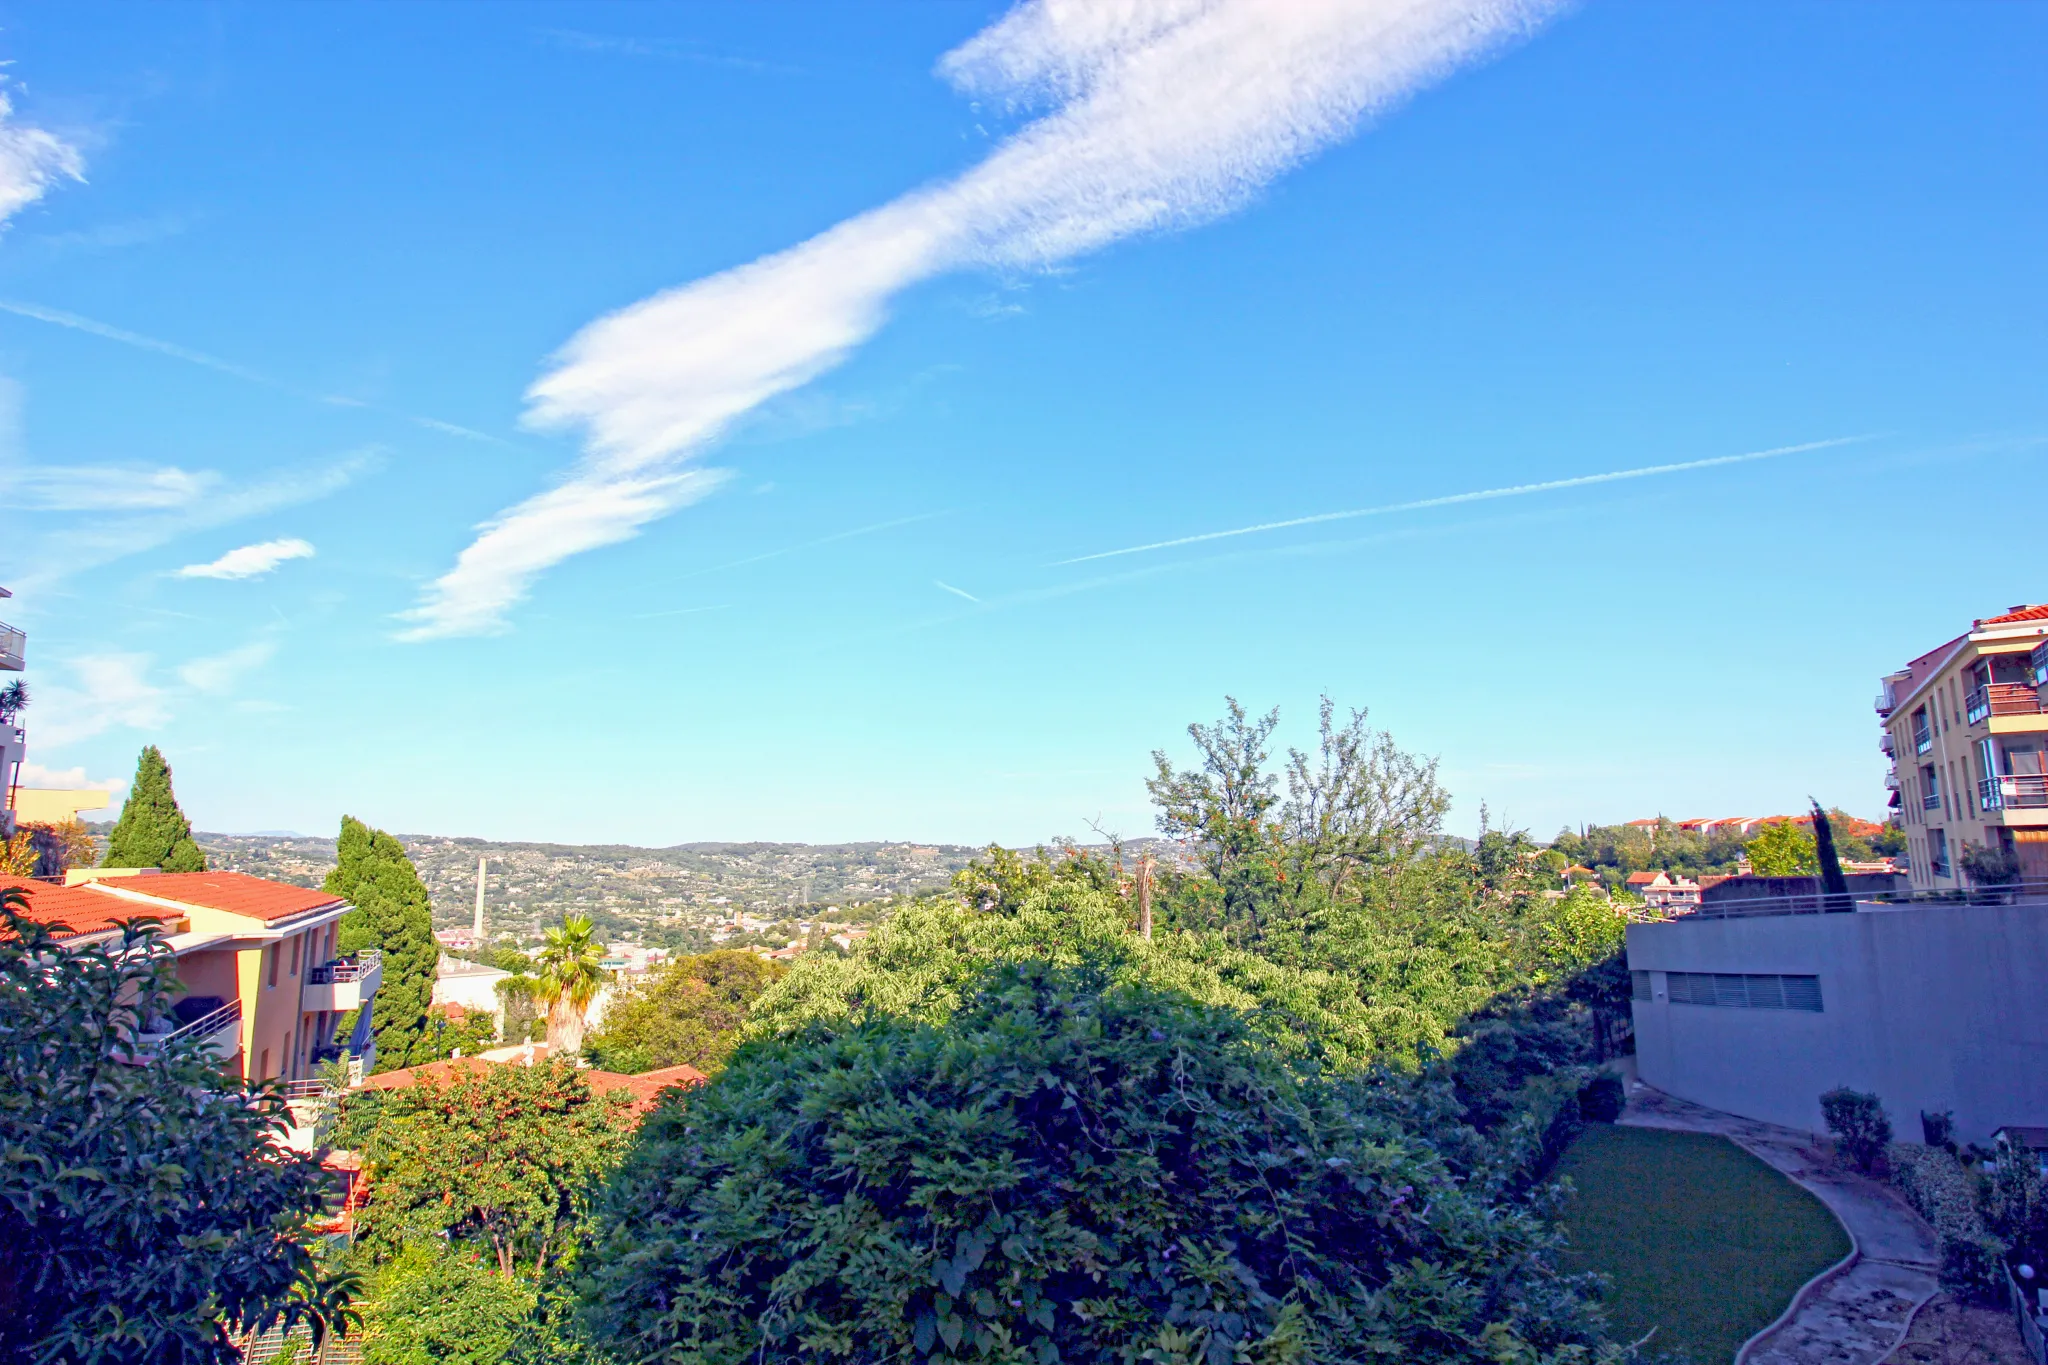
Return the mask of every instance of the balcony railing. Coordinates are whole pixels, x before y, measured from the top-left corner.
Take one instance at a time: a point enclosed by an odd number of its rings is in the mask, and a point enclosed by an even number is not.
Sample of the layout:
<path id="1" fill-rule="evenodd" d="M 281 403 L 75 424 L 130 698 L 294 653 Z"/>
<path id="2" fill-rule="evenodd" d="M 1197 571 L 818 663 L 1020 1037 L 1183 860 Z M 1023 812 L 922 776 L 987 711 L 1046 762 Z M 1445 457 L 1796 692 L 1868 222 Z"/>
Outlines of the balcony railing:
<path id="1" fill-rule="evenodd" d="M 1923 795 L 1922 801 L 1923 809 L 1927 811 L 1935 811 L 1940 809 L 1942 805 L 1941 797 L 1938 791 L 1932 791 Z"/>
<path id="2" fill-rule="evenodd" d="M 1916 755 L 1923 755 L 1931 749 L 1933 736 L 1931 728 L 1916 727 L 1912 735 Z"/>
<path id="3" fill-rule="evenodd" d="M 21 671 L 25 665 L 26 635 L 22 630 L 0 622 L 0 670 Z"/>
<path id="4" fill-rule="evenodd" d="M 2048 775 L 2002 775 L 1980 780 L 1978 786 L 1980 802 L 1986 810 L 2048 808 Z"/>
<path id="5" fill-rule="evenodd" d="M 1879 718 L 1888 717 L 1896 705 L 1893 695 L 1888 691 L 1876 697 L 1874 708 Z"/>
<path id="6" fill-rule="evenodd" d="M 1966 697 L 1966 716 L 1969 724 L 1976 725 L 1993 716 L 2043 714 L 2040 697 L 2033 687 L 2016 683 L 1993 683 L 1977 687 Z"/>
<path id="7" fill-rule="evenodd" d="M 337 959 L 326 964 L 309 969 L 306 980 L 308 985 L 323 985 L 361 981 L 381 969 L 381 950 L 371 949 L 358 953 L 354 959 Z"/>
<path id="8" fill-rule="evenodd" d="M 1900 790 L 1900 778 L 1895 770 L 1887 773 L 1884 779 L 1884 784 L 1887 789 L 1896 792 Z"/>
<path id="9" fill-rule="evenodd" d="M 145 1042 L 160 1045 L 184 1038 L 207 1038 L 233 1027 L 238 1029 L 242 1016 L 242 1006 L 240 1000 L 234 1000 L 191 1022 L 166 1033 L 146 1032 L 140 1035 Z"/>
<path id="10" fill-rule="evenodd" d="M 1895 757 L 1895 746 L 1892 734 L 1888 731 L 1883 731 L 1880 736 L 1879 749 L 1882 754 L 1888 757 Z"/>

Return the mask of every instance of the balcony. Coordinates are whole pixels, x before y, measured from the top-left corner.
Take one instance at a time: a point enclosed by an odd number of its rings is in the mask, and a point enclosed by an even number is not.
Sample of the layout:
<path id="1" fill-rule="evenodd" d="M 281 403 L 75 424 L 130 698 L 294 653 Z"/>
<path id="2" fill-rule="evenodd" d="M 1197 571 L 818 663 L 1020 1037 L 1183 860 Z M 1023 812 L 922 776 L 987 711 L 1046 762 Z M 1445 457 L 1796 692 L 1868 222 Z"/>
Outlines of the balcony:
<path id="1" fill-rule="evenodd" d="M 1966 719 L 1973 726 L 1995 716 L 2044 714 L 2038 693 L 2030 685 L 2015 683 L 1993 683 L 1979 686 L 1968 694 L 1966 701 Z"/>
<path id="2" fill-rule="evenodd" d="M 1980 780 L 1978 784 L 1979 799 L 1985 810 L 2048 808 L 2048 776 L 2036 775 L 2003 775 Z"/>
<path id="3" fill-rule="evenodd" d="M 1885 731 L 1880 734 L 1879 751 L 1888 758 L 1895 757 L 1895 745 L 1893 737 L 1889 731 Z"/>
<path id="4" fill-rule="evenodd" d="M 1913 739 L 1916 756 L 1926 754 L 1932 746 L 1932 730 L 1926 727 L 1923 720 L 1922 724 L 1917 724 L 1913 732 Z"/>
<path id="5" fill-rule="evenodd" d="M 154 1051 L 175 1040 L 193 1039 L 202 1042 L 220 1059 L 227 1060 L 240 1050 L 242 1007 L 238 999 L 201 1012 L 201 1006 L 217 1002 L 217 997 L 189 997 L 179 1002 L 171 1019 L 158 1021 L 159 1028 L 143 1032 L 137 1040 Z M 185 1023 L 186 1015 L 196 1016 Z M 170 1023 L 177 1027 L 162 1028 Z"/>
<path id="6" fill-rule="evenodd" d="M 1889 790 L 1897 793 L 1901 788 L 1900 779 L 1895 769 L 1885 774 L 1884 785 Z"/>
<path id="7" fill-rule="evenodd" d="M 26 637 L 24 631 L 0 622 L 0 671 L 22 671 L 25 666 Z"/>
<path id="8" fill-rule="evenodd" d="M 374 996 L 381 982 L 382 956 L 380 951 L 372 949 L 360 953 L 353 959 L 337 959 L 309 970 L 302 991 L 302 1010 L 307 1012 L 356 1010 Z"/>
<path id="9" fill-rule="evenodd" d="M 1880 718 L 1885 718 L 1889 716 L 1895 707 L 1896 703 L 1892 693 L 1888 689 L 1875 699 L 1874 709 Z"/>
<path id="10" fill-rule="evenodd" d="M 1924 811 L 1937 811 L 1941 809 L 1942 805 L 1941 797 L 1938 791 L 1931 791 L 1923 795 L 1922 802 Z"/>

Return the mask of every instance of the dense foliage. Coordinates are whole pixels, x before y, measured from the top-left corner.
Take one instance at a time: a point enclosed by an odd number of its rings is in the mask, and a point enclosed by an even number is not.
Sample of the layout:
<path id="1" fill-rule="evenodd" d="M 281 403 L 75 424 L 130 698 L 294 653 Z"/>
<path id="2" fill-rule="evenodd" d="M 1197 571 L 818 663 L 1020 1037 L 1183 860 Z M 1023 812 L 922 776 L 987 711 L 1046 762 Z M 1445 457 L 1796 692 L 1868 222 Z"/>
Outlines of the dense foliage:
<path id="1" fill-rule="evenodd" d="M 358 1217 L 359 1246 L 379 1262 L 421 1239 L 441 1239 L 485 1253 L 498 1274 L 541 1277 L 571 1249 L 599 1186 L 623 1149 L 630 1128 L 622 1095 L 595 1096 L 577 1069 L 562 1061 L 536 1066 L 476 1064 L 444 1082 L 428 1076 L 400 1089 L 356 1091 L 347 1097 L 334 1140 L 363 1159 L 371 1199 Z"/>
<path id="2" fill-rule="evenodd" d="M 439 1036 L 427 1024 L 439 951 L 432 932 L 429 897 L 402 845 L 395 837 L 344 815 L 337 842 L 337 864 L 324 881 L 323 890 L 346 899 L 354 906 L 341 920 L 336 945 L 344 956 L 375 947 L 384 953 L 383 981 L 371 1005 L 377 1070 L 386 1072 L 442 1056 Z M 354 1025 L 353 1015 L 344 1024 L 344 1032 Z"/>
<path id="3" fill-rule="evenodd" d="M 1730 827 L 1704 833 L 1682 829 L 1670 820 L 1661 820 L 1654 826 L 1591 826 L 1582 831 L 1562 830 L 1551 845 L 1559 856 L 1558 871 L 1567 863 L 1591 867 L 1612 883 L 1619 884 L 1631 872 L 1661 870 L 1692 877 L 1734 873 L 1745 856 L 1755 863 L 1755 839 L 1770 832 L 1765 857 L 1776 867 L 1775 853 L 1781 846 L 1795 852 L 1795 870 L 1770 875 L 1811 875 L 1818 867 L 1817 856 L 1810 866 L 1796 860 L 1802 838 L 1806 852 L 1812 852 L 1812 837 L 1809 828 L 1790 821 L 1763 825 L 1746 837 Z M 1905 833 L 1895 826 L 1862 835 L 1848 833 L 1860 823 L 1839 810 L 1830 811 L 1838 852 L 1843 859 L 1866 860 L 1905 852 Z M 1778 833 L 1789 825 L 1793 834 Z"/>
<path id="4" fill-rule="evenodd" d="M 1114 981 L 1176 990 L 1199 1002 L 1239 1010 L 1257 1034 L 1294 1056 L 1314 1056 L 1339 1069 L 1357 1069 L 1382 1056 L 1412 1058 L 1414 1043 L 1435 1038 L 1433 1022 L 1398 1004 L 1380 1007 L 1361 1000 L 1349 982 L 1335 975 L 1290 968 L 1192 933 L 1163 933 L 1148 941 L 1131 932 L 1128 905 L 1080 884 L 1035 892 L 1009 913 L 980 912 L 940 899 L 905 908 L 845 957 L 810 955 L 756 1001 L 746 1025 L 750 1037 L 796 1031 L 811 1023 L 839 1024 L 882 1013 L 934 1024 L 945 1020 L 971 995 L 990 961 L 1037 961 L 1068 965 L 1089 961 Z"/>
<path id="5" fill-rule="evenodd" d="M 743 950 L 719 950 L 675 959 L 645 983 L 621 993 L 606 1009 L 602 1029 L 585 1043 L 585 1055 L 598 1067 L 630 1074 L 685 1064 L 713 1074 L 737 1045 L 741 1029 L 755 1000 L 788 971 L 787 965 Z"/>
<path id="6" fill-rule="evenodd" d="M 938 1361 L 1295 1361 L 1313 1359 L 1558 1362 L 1616 1358 L 1578 1287 L 1551 1269 L 1552 1238 L 1534 1212 L 1456 1168 L 1359 1088 L 1288 1061 L 1253 1034 L 1243 1015 L 1131 980 L 1118 963 L 1034 961 L 993 969 L 941 1025 L 885 1012 L 836 1030 L 817 1025 L 743 1046 L 714 1084 L 666 1101 L 612 1186 L 589 1262 L 592 1330 L 624 1359 L 709 1363 L 909 1357 Z"/>
<path id="7" fill-rule="evenodd" d="M 1744 847 L 1753 871 L 1762 876 L 1814 876 L 1820 872 L 1821 866 L 1815 836 L 1808 828 L 1791 822 L 1765 825 Z"/>
<path id="8" fill-rule="evenodd" d="M 194 840 L 191 825 L 174 798 L 171 769 L 158 748 L 152 744 L 141 751 L 135 776 L 119 817 L 109 835 L 102 866 L 118 868 L 156 867 L 167 872 L 205 871 L 207 861 Z"/>
<path id="9" fill-rule="evenodd" d="M 1836 1140 L 1841 1151 L 1867 1173 L 1892 1139 L 1892 1128 L 1879 1096 L 1842 1087 L 1822 1093 L 1820 1101 L 1825 1124 Z"/>
<path id="10" fill-rule="evenodd" d="M 0 1363 L 236 1362 L 227 1329 L 236 1324 L 345 1318 L 346 1284 L 323 1277 L 298 1234 L 324 1202 L 317 1163 L 273 1144 L 287 1123 L 287 1108 L 273 1085 L 253 1092 L 224 1075 L 199 1040 L 143 1041 L 144 1024 L 168 1012 L 177 987 L 171 957 L 156 946 L 155 925 L 134 926 L 101 944 L 54 939 L 46 927 L 16 916 L 0 892 Z"/>

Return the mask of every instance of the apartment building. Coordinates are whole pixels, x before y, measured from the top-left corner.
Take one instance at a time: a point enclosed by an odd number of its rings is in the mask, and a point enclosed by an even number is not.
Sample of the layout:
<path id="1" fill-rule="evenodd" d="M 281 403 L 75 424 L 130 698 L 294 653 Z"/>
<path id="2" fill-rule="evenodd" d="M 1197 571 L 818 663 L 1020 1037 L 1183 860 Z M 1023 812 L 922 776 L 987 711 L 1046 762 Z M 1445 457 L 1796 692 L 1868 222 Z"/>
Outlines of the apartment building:
<path id="1" fill-rule="evenodd" d="M 0 839 L 11 838 L 15 831 L 15 796 L 26 751 L 25 736 L 12 709 L 0 710 Z M 21 672 L 25 667 L 26 636 L 21 630 L 0 621 L 0 675 Z M 12 593 L 0 586 L 0 599 L 10 598 Z"/>
<path id="2" fill-rule="evenodd" d="M 2025 880 L 2048 882 L 2048 675 L 2048 605 L 2020 605 L 2003 614 L 1973 622 L 1969 631 L 1923 654 L 1884 679 L 1875 707 L 1883 725 L 1879 748 L 1894 762 L 1886 781 L 1908 839 L 1910 874 L 1915 890 L 1959 889 L 1968 883 L 1962 857 L 1969 847 L 2000 847 L 2015 857 Z"/>
<path id="3" fill-rule="evenodd" d="M 249 1080 L 307 1081 L 323 1061 L 345 1056 L 358 1074 L 374 1060 L 366 1009 L 353 1036 L 338 1039 L 336 1027 L 347 1014 L 371 1003 L 381 982 L 381 955 L 372 950 L 344 960 L 335 954 L 339 920 L 352 906 L 328 893 L 232 872 L 165 873 L 132 869 L 88 869 L 71 872 L 64 887 L 29 880 L 14 883 L 29 897 L 31 916 L 44 923 L 66 925 L 66 936 L 117 934 L 116 919 L 151 919 L 164 926 L 163 944 L 174 956 L 183 994 L 148 1036 L 193 1036 L 211 1044 L 226 1069 Z"/>

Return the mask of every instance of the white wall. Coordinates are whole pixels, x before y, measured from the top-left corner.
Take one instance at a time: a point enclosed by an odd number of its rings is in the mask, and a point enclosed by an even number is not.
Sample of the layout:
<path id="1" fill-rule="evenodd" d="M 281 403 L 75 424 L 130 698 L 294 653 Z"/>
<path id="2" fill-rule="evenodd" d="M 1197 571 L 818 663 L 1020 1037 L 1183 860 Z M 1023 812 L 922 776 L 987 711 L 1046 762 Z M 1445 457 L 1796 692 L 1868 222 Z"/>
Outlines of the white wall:
<path id="1" fill-rule="evenodd" d="M 1633 1002 L 1639 1073 L 1644 1081 L 1668 1093 L 1726 1111 L 1810 1131 L 1823 1130 L 1818 1094 L 1841 1084 L 1881 1096 L 1900 1139 L 1920 1140 L 1919 1111 L 1954 1110 L 1959 1140 L 1984 1142 L 2004 1124 L 2048 1125 L 2048 902 L 2016 906 L 1865 907 L 1854 914 L 1697 918 L 1629 926 L 1627 940 L 1630 969 L 1653 972 L 1654 1000 Z M 1671 1004 L 1661 974 L 1668 971 L 1810 974 L 1819 976 L 1824 1009 L 1820 1013 Z"/>

